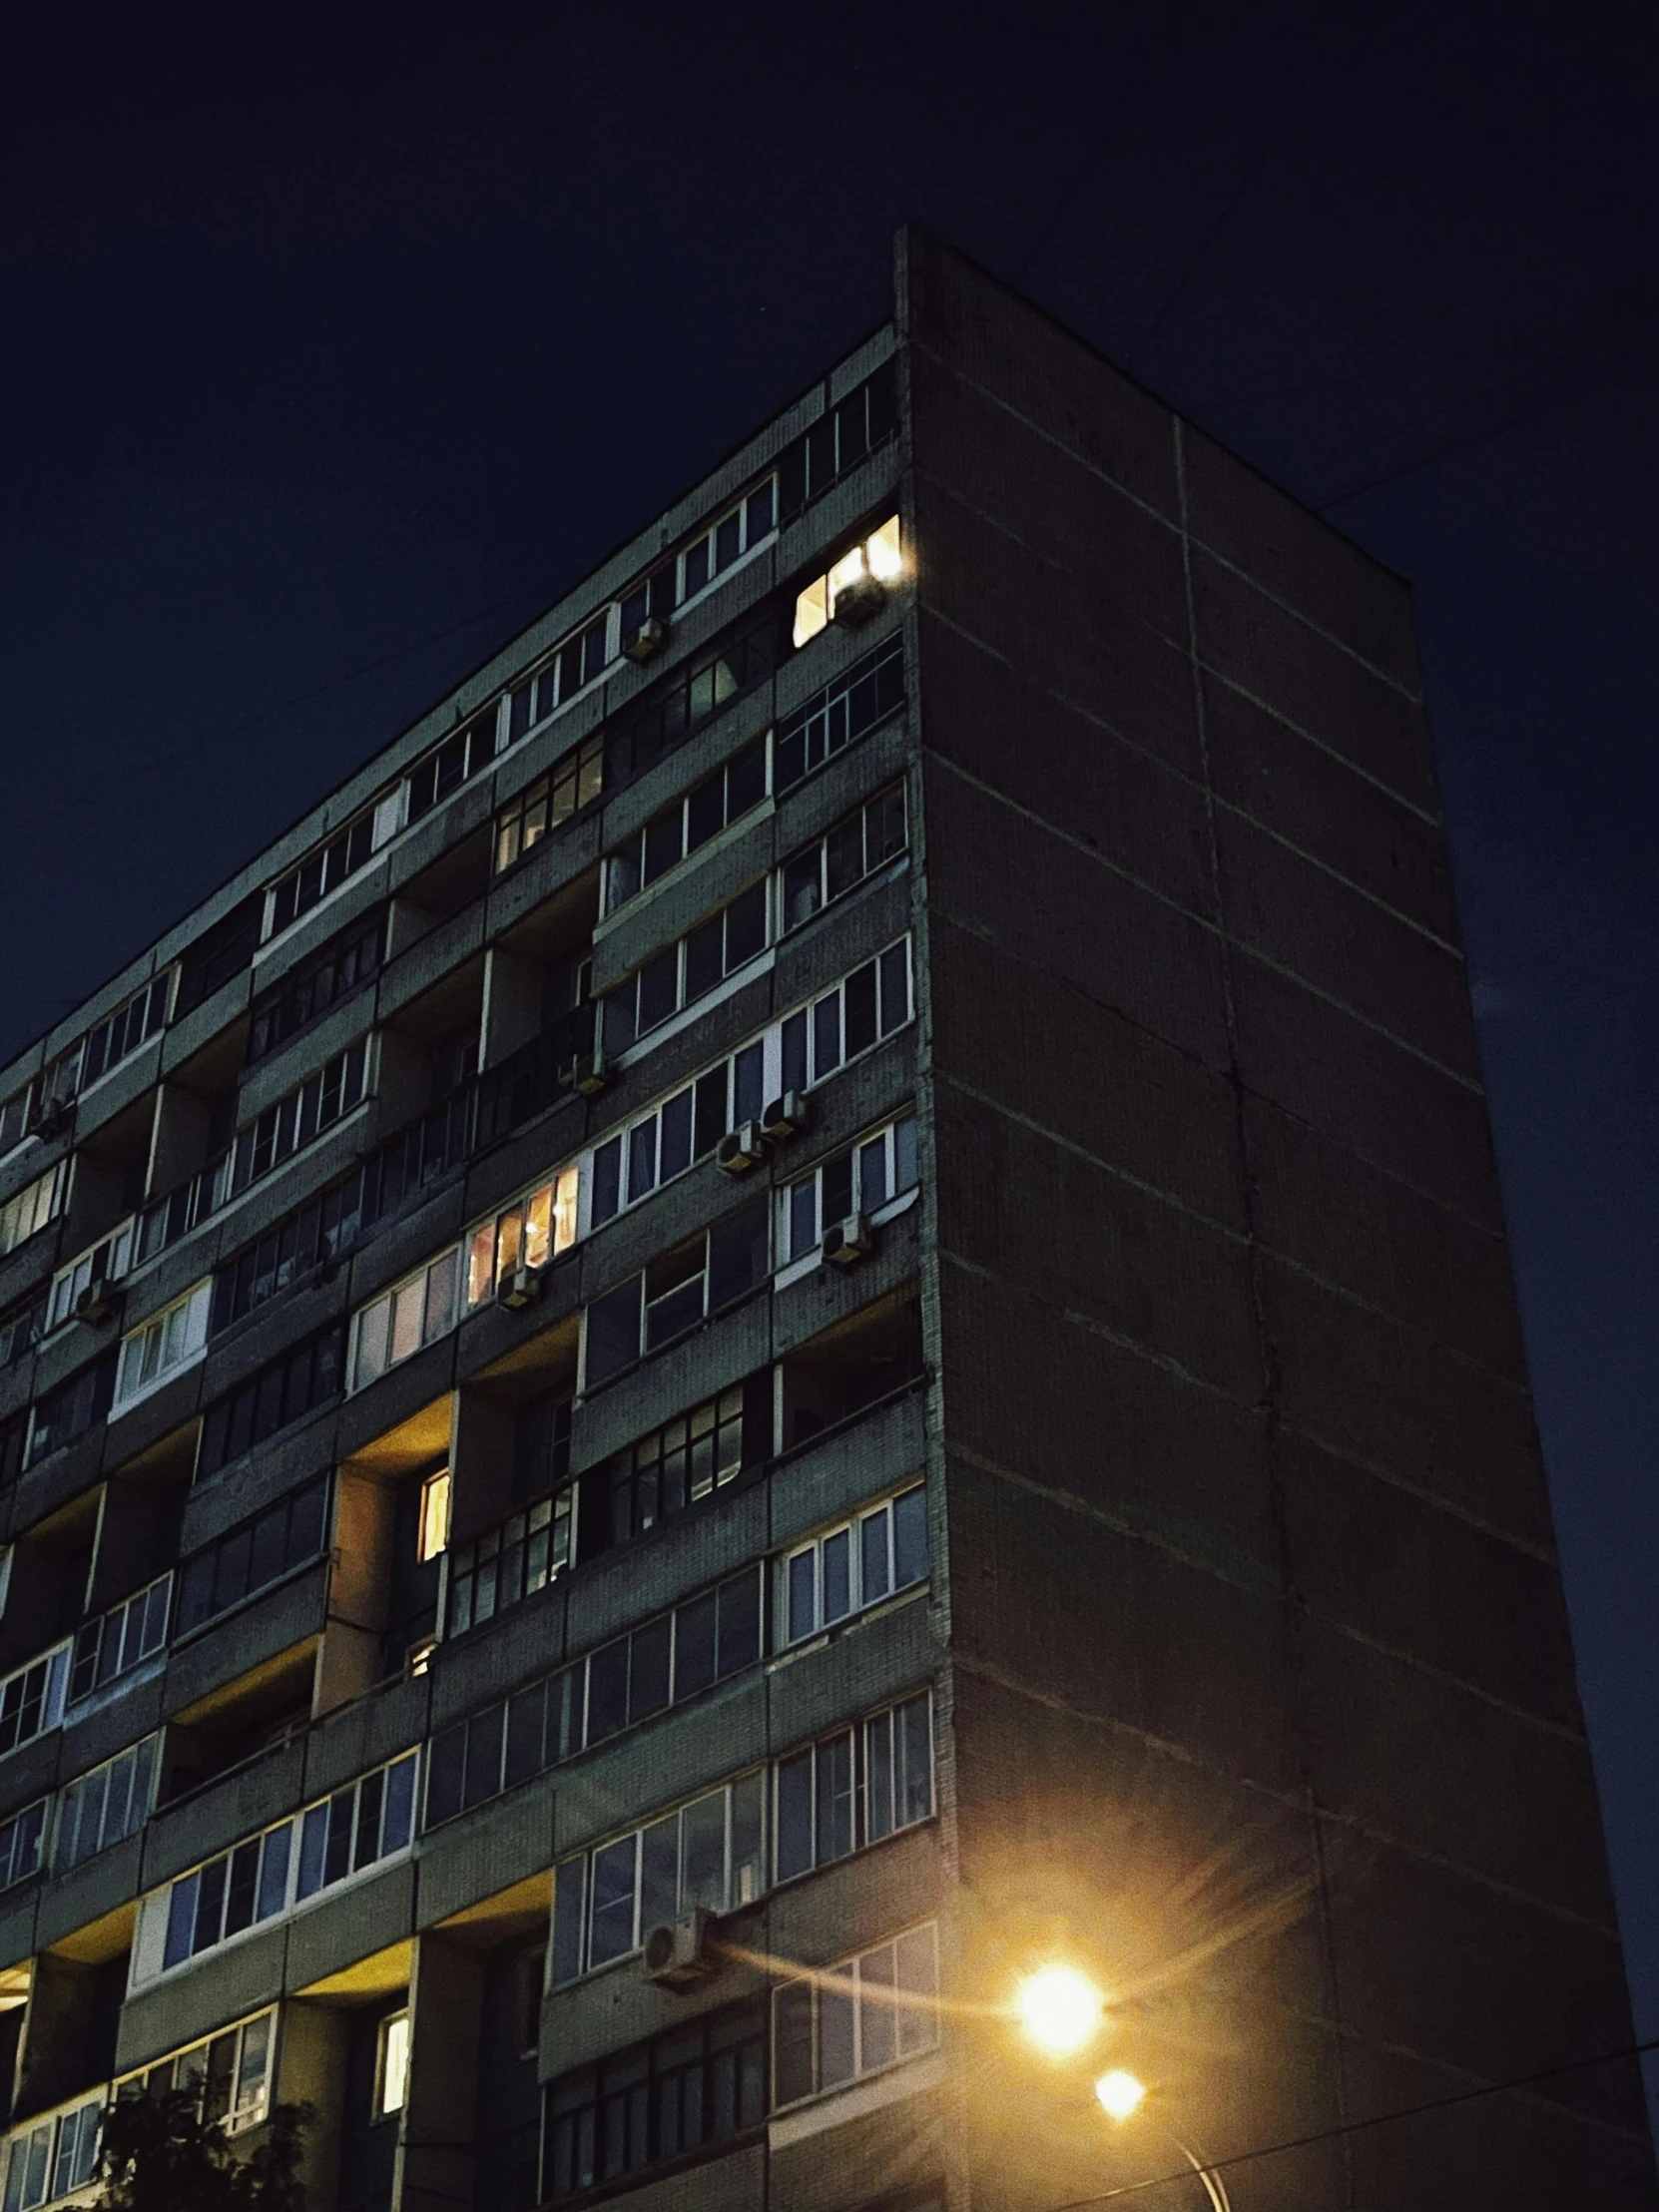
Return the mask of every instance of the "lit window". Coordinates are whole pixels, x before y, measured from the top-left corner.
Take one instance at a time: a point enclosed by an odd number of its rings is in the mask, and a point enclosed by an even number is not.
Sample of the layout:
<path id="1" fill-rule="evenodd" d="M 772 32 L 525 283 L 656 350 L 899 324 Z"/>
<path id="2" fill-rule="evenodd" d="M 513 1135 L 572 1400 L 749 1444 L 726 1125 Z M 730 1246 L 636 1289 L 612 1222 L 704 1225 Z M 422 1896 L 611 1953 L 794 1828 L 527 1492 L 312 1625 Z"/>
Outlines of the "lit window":
<path id="1" fill-rule="evenodd" d="M 814 579 L 798 594 L 793 633 L 793 643 L 800 648 L 836 618 L 837 601 L 850 587 L 864 583 L 887 584 L 898 578 L 903 568 L 899 518 L 895 515 L 882 524 L 869 538 L 849 549 L 823 575 Z"/>
<path id="2" fill-rule="evenodd" d="M 449 1470 L 445 1468 L 426 1477 L 420 1487 L 417 1557 L 422 1564 L 437 1558 L 447 1547 L 449 1530 L 451 1479 Z"/>
<path id="3" fill-rule="evenodd" d="M 580 1172 L 572 1164 L 492 1219 L 477 1226 L 468 1241 L 466 1298 L 469 1308 L 510 1287 L 517 1270 L 538 1271 L 575 1243 Z"/>
<path id="4" fill-rule="evenodd" d="M 380 2023 L 375 2118 L 384 2118 L 400 2111 L 405 2103 L 409 2058 L 410 2020 L 406 2009 L 390 2015 Z"/>

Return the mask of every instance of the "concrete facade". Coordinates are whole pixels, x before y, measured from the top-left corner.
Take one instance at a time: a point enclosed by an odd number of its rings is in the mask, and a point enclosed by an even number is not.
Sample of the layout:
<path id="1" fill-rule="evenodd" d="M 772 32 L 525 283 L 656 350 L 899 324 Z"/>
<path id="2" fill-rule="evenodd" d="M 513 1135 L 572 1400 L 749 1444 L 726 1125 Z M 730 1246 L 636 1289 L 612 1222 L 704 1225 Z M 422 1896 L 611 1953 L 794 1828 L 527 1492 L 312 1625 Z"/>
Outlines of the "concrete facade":
<path id="1" fill-rule="evenodd" d="M 1067 2206 L 1124 2187 L 1149 2206 L 1204 2202 L 1175 2139 L 1199 2145 L 1245 2207 L 1652 2206 L 1657 2193 L 1634 2067 L 1579 2065 L 1632 2033 L 1529 1400 L 1404 586 L 1033 309 L 934 241 L 901 238 L 894 318 L 0 1078 L 0 1447 L 9 1560 L 0 1635 L 0 1955 L 8 2211 L 86 2199 L 101 2107 L 130 2080 L 192 2082 L 248 2144 L 280 2098 L 310 2102 L 305 2175 L 315 2212 L 515 2212 L 626 2193 L 648 2207 Z M 1108 2007 L 1087 2051 L 1047 2061 L 1007 2016 L 1020 1977 L 1054 1959 L 1090 1974 Z M 1108 2062 L 1154 2085 L 1144 2114 L 1114 2129 L 1090 2089 Z"/>

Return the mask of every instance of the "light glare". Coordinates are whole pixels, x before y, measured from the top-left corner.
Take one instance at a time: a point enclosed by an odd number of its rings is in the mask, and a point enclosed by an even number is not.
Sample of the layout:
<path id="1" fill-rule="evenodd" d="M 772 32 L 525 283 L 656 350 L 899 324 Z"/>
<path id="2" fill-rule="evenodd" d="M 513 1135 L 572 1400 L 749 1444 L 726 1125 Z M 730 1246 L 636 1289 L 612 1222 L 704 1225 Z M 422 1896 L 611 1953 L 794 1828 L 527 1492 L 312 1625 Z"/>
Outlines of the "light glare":
<path id="1" fill-rule="evenodd" d="M 1123 2122 L 1133 2115 L 1145 2097 L 1145 2085 L 1132 2074 L 1124 2070 L 1114 2069 L 1102 2075 L 1095 2085 L 1096 2096 L 1105 2111 L 1115 2122 Z"/>
<path id="2" fill-rule="evenodd" d="M 1021 1983 L 1016 2008 L 1027 2036 L 1051 2054 L 1062 2055 L 1082 2048 L 1099 2029 L 1103 2003 L 1102 1994 L 1084 1975 L 1069 1966 L 1055 1965 L 1041 1969 Z"/>

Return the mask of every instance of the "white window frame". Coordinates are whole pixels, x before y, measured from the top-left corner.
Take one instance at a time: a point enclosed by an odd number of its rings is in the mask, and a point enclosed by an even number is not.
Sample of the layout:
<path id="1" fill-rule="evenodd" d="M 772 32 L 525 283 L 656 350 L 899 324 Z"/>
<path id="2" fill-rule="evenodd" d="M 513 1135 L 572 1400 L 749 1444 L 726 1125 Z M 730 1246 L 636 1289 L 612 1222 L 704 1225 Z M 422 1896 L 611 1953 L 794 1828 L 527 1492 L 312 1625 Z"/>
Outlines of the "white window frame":
<path id="1" fill-rule="evenodd" d="M 59 1792 L 51 1843 L 51 1860 L 54 1876 L 65 1874 L 142 1829 L 152 1812 L 160 1770 L 161 1733 L 153 1733 L 65 1785 Z M 96 1791 L 95 1841 L 83 1849 L 81 1830 Z M 115 1824 L 111 1825 L 112 1784 L 125 1795 Z M 65 1847 L 73 1841 L 74 1857 L 64 1860 Z M 127 1772 L 118 1778 L 115 1770 L 125 1767 Z"/>
<path id="2" fill-rule="evenodd" d="M 455 1242 L 358 1309 L 352 1318 L 346 1366 L 345 1394 L 349 1395 L 375 1382 L 453 1329 L 458 1319 L 465 1246 Z M 398 1333 L 406 1315 L 413 1315 L 413 1341 L 398 1351 Z M 365 1349 L 370 1353 L 371 1371 L 363 1372 Z"/>
<path id="3" fill-rule="evenodd" d="M 937 1923 L 928 1921 L 856 1953 L 812 1976 L 781 1979 L 771 1991 L 773 2092 L 770 2108 L 774 2113 L 801 2109 L 817 2099 L 829 2097 L 935 2050 L 939 2041 L 939 1986 Z M 776 2029 L 781 2004 L 802 1988 L 808 1991 L 813 2015 L 813 2088 L 785 2101 L 779 2094 L 779 2054 L 783 2042 Z M 833 1985 L 843 1979 L 851 2009 L 851 2072 L 829 2083 L 823 2079 L 822 2019 L 825 1997 L 841 1993 Z M 873 2001 L 894 2013 L 890 2053 L 865 2064 L 864 2011 Z M 891 1979 L 868 1977 L 869 1988 L 892 1990 L 891 1997 L 865 1998 L 866 1964 L 884 1957 L 891 1963 Z M 907 1945 L 910 1957 L 923 1968 L 920 1980 L 908 1984 L 900 1980 L 900 1960 Z M 905 2035 L 905 2015 L 924 2013 L 916 2032 Z M 907 1988 L 915 1990 L 920 2002 L 900 2002 L 899 1991 Z"/>
<path id="4" fill-rule="evenodd" d="M 208 1276 L 144 1321 L 122 1339 L 110 1418 L 116 1418 L 205 1357 L 214 1278 Z M 155 1347 L 153 1365 L 147 1347 Z"/>
<path id="5" fill-rule="evenodd" d="M 930 1535 L 926 1522 L 925 1483 L 919 1477 L 865 1503 L 775 1555 L 773 1648 L 781 1652 L 820 1637 L 874 1606 L 928 1585 L 932 1561 L 927 1557 L 921 1575 L 899 1586 L 895 1579 L 897 1570 L 895 1510 L 900 1499 L 919 1498 L 924 1548 Z M 826 1548 L 846 1540 L 848 1604 L 830 1618 L 825 1611 Z M 885 1582 L 879 1589 L 865 1590 L 864 1532 L 867 1522 L 884 1517 Z M 794 1626 L 791 1583 L 798 1578 L 796 1562 L 811 1559 L 812 1623 L 799 1629 Z"/>
<path id="6" fill-rule="evenodd" d="M 67 1161 L 61 1160 L 0 1203 L 0 1258 L 17 1249 L 57 1218 L 62 1209 L 67 1181 Z"/>
<path id="7" fill-rule="evenodd" d="M 837 1214 L 832 1221 L 825 1218 L 823 1179 L 827 1167 L 848 1160 L 851 1189 L 850 1215 L 865 1214 L 873 1226 L 880 1226 L 911 1208 L 919 1195 L 918 1131 L 913 1107 L 841 1146 L 776 1192 L 775 1249 L 781 1256 L 792 1251 L 798 1194 L 810 1194 L 814 1230 L 806 1247 L 781 1263 L 775 1280 L 781 1290 L 823 1265 L 823 1240 L 829 1229 L 849 1216 Z M 868 1149 L 882 1145 L 885 1196 L 874 1206 L 865 1203 Z M 899 1188 L 893 1188 L 904 1168 L 898 1155 L 908 1148 L 915 1174 Z M 901 1139 L 900 1132 L 907 1128 L 910 1136 Z"/>
<path id="8" fill-rule="evenodd" d="M 579 1238 L 582 1154 L 536 1182 L 519 1197 L 474 1225 L 462 1242 L 466 1258 L 464 1292 L 466 1313 L 475 1311 L 496 1295 L 505 1279 L 520 1266 L 538 1272 L 574 1247 Z"/>

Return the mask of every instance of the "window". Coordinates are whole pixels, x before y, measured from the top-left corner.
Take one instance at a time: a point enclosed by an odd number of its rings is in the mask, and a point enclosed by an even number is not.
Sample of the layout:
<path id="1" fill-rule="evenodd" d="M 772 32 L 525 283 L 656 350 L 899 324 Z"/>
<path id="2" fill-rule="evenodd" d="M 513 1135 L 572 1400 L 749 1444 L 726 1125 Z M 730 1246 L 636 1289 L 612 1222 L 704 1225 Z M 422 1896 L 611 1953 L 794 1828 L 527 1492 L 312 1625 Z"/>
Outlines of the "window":
<path id="1" fill-rule="evenodd" d="M 302 1341 L 205 1410 L 194 1480 L 204 1481 L 260 1443 L 336 1396 L 341 1388 L 345 1325 L 336 1322 Z"/>
<path id="2" fill-rule="evenodd" d="M 744 1387 L 738 1386 L 707 1400 L 646 1435 L 613 1456 L 609 1463 L 609 1539 L 613 1544 L 628 1541 L 736 1479 L 744 1464 Z"/>
<path id="3" fill-rule="evenodd" d="M 785 519 L 793 518 L 895 432 L 897 425 L 896 365 L 889 359 L 789 447 L 779 460 L 780 508 Z"/>
<path id="4" fill-rule="evenodd" d="M 774 1876 L 780 1884 L 834 1862 L 932 1816 L 933 1806 L 930 1696 L 924 1692 L 777 1762 L 775 1770 Z"/>
<path id="5" fill-rule="evenodd" d="M 761 1653 L 760 1572 L 754 1567 L 743 1570 L 540 1681 L 446 1729 L 430 1745 L 425 1816 L 427 1830 L 753 1665 Z"/>
<path id="6" fill-rule="evenodd" d="M 469 1543 L 455 1546 L 450 1554 L 445 1633 L 454 1636 L 481 1625 L 547 1585 L 570 1564 L 572 1518 L 570 1489 L 563 1490 L 556 1497 L 539 1500 Z"/>
<path id="7" fill-rule="evenodd" d="M 0 1824 L 0 1892 L 28 1878 L 40 1869 L 46 1816 L 50 1801 L 42 1798 Z"/>
<path id="8" fill-rule="evenodd" d="M 67 1641 L 0 1681 L 0 1756 L 58 1726 L 62 1718 L 69 1668 L 70 1646 Z"/>
<path id="9" fill-rule="evenodd" d="M 350 1783 L 293 1818 L 278 1823 L 146 1898 L 134 1957 L 134 1985 L 192 1959 L 408 1847 L 413 1835 L 418 1753 L 412 1751 Z"/>
<path id="10" fill-rule="evenodd" d="M 512 1206 L 477 1227 L 467 1241 L 467 1307 L 478 1306 L 508 1284 L 518 1269 L 539 1270 L 572 1246 L 576 1238 L 579 1174 L 574 1164 L 559 1172 Z"/>
<path id="11" fill-rule="evenodd" d="M 450 1330 L 455 1324 L 461 1248 L 455 1245 L 359 1311 L 354 1323 L 349 1387 L 357 1390 Z"/>
<path id="12" fill-rule="evenodd" d="M 903 1026 L 910 1017 L 909 941 L 903 937 L 805 1009 L 788 1017 L 782 1025 L 782 1088 L 806 1090 Z"/>
<path id="13" fill-rule="evenodd" d="M 817 1254 L 826 1230 L 857 1213 L 874 1216 L 917 1184 L 916 1125 L 914 1115 L 908 1115 L 826 1160 L 779 1194 L 779 1236 L 781 1260 L 788 1265 Z"/>
<path id="14" fill-rule="evenodd" d="M 509 806 L 496 815 L 494 868 L 500 873 L 529 851 L 547 834 L 557 830 L 602 796 L 604 785 L 604 751 L 602 739 L 594 737 L 570 753 L 547 774 L 535 781 Z"/>
<path id="15" fill-rule="evenodd" d="M 0 1205 L 0 1257 L 17 1248 L 55 1218 L 58 1212 L 64 1180 L 63 1163 L 59 1162 Z"/>
<path id="16" fill-rule="evenodd" d="M 760 1118 L 766 1099 L 766 1039 L 759 1039 L 722 1061 L 625 1130 L 596 1148 L 591 1156 L 589 1206 L 590 1228 L 596 1228 L 714 1151 L 725 1133 L 738 1122 Z"/>
<path id="17" fill-rule="evenodd" d="M 662 950 L 601 1000 L 603 1041 L 606 1052 L 618 1053 L 704 995 L 764 951 L 768 942 L 767 887 L 764 881 L 752 886 L 684 937 Z"/>
<path id="18" fill-rule="evenodd" d="M 60 1795 L 53 1863 L 54 1873 L 61 1875 L 139 1830 L 149 1816 L 158 1766 L 160 1735 L 152 1735 L 68 1785 Z"/>
<path id="19" fill-rule="evenodd" d="M 14 1481 L 23 1468 L 30 1425 L 30 1410 L 26 1407 L 14 1415 L 0 1421 L 0 1483 L 8 1485 Z"/>
<path id="20" fill-rule="evenodd" d="M 279 1165 L 354 1108 L 364 1096 L 368 1042 L 365 1037 L 340 1053 L 239 1133 L 228 1156 L 224 1195 L 235 1196 Z"/>
<path id="21" fill-rule="evenodd" d="M 588 1390 L 622 1372 L 641 1356 L 656 1353 L 761 1285 L 767 1274 L 769 1200 L 763 1195 L 705 1233 L 658 1257 L 645 1271 L 589 1305 L 583 1317 L 583 1387 Z"/>
<path id="22" fill-rule="evenodd" d="M 0 1157 L 22 1143 L 29 1130 L 36 1084 L 32 1081 L 0 1102 Z"/>
<path id="23" fill-rule="evenodd" d="M 37 1296 L 14 1308 L 0 1320 L 0 1374 L 31 1356 L 45 1330 L 47 1303 L 44 1298 Z"/>
<path id="24" fill-rule="evenodd" d="M 114 1395 L 114 1406 L 120 1410 L 206 1351 L 212 1283 L 206 1279 L 123 1338 Z"/>
<path id="25" fill-rule="evenodd" d="M 281 932 L 364 866 L 399 827 L 400 801 L 395 793 L 359 814 L 272 886 L 269 896 L 265 933 L 268 938 Z"/>
<path id="26" fill-rule="evenodd" d="M 49 1095 L 58 1102 L 73 1099 L 114 1068 L 165 1027 L 173 979 L 172 969 L 137 993 L 118 1012 L 94 1029 L 56 1063 L 48 1082 Z"/>
<path id="27" fill-rule="evenodd" d="M 544 2199 L 560 2201 L 623 2175 L 719 2143 L 764 2121 L 767 2107 L 766 2029 L 763 2003 L 754 2000 L 700 2017 L 609 2059 L 556 2078 L 546 2090 Z"/>
<path id="28" fill-rule="evenodd" d="M 768 742 L 763 738 L 752 743 L 712 776 L 652 818 L 640 831 L 606 860 L 604 910 L 611 913 L 766 799 L 768 783 Z"/>
<path id="29" fill-rule="evenodd" d="M 499 701 L 496 701 L 426 755 L 407 777 L 406 821 L 413 824 L 489 763 L 498 751 Z"/>
<path id="30" fill-rule="evenodd" d="M 843 2086 L 934 2047 L 938 2038 L 937 2015 L 938 1980 L 936 1924 L 928 1924 L 864 1951 L 822 1976 L 782 1982 L 772 1991 L 775 2110 Z"/>
<path id="31" fill-rule="evenodd" d="M 848 587 L 868 579 L 883 585 L 897 578 L 903 570 L 899 519 L 895 514 L 863 541 L 851 547 L 826 573 L 810 582 L 797 595 L 792 641 L 798 649 L 835 619 L 837 600 Z"/>
<path id="32" fill-rule="evenodd" d="M 774 739 L 773 791 L 780 796 L 867 733 L 905 703 L 902 641 L 896 634 L 858 660 L 837 682 L 815 696 L 778 726 Z"/>
<path id="33" fill-rule="evenodd" d="M 743 616 L 723 636 L 653 687 L 641 703 L 612 722 L 605 743 L 605 786 L 610 791 L 640 776 L 741 695 L 771 675 L 780 657 L 779 616 L 770 604 Z"/>
<path id="34" fill-rule="evenodd" d="M 341 1257 L 355 1242 L 367 1220 L 373 1220 L 371 1161 L 287 1216 L 222 1266 L 215 1277 L 215 1299 L 211 1333 L 216 1333 L 276 1297 L 310 1269 Z"/>
<path id="35" fill-rule="evenodd" d="M 597 1849 L 560 1864 L 556 1878 L 552 1975 L 555 1986 L 638 1950 L 651 1930 L 699 1907 L 717 1915 L 757 1902 L 765 1886 L 763 1831 L 764 1774 L 758 1770 Z"/>
<path id="36" fill-rule="evenodd" d="M 76 1634 L 68 1702 L 72 1705 L 125 1674 L 165 1647 L 172 1581 L 170 1570 L 132 1597 L 82 1627 Z"/>
<path id="37" fill-rule="evenodd" d="M 451 1496 L 450 1470 L 444 1468 L 426 1476 L 420 1484 L 416 1549 L 418 1563 L 425 1564 L 440 1557 L 448 1545 Z"/>
<path id="38" fill-rule="evenodd" d="M 386 2118 L 402 2110 L 406 2096 L 410 2046 L 410 2015 L 406 2008 L 389 2015 L 380 2022 L 377 2040 L 375 2118 Z"/>
<path id="39" fill-rule="evenodd" d="M 196 2044 L 117 2084 L 118 2094 L 140 2091 L 158 2095 L 174 2089 L 193 2091 L 204 2119 L 221 2123 L 230 2134 L 261 2122 L 267 2113 L 275 2047 L 276 2012 L 272 2009 Z"/>
<path id="40" fill-rule="evenodd" d="M 45 1330 L 56 1329 L 73 1316 L 78 1299 L 97 1282 L 113 1284 L 123 1279 L 132 1263 L 133 1223 L 129 1221 L 53 1278 L 45 1319 Z"/>
<path id="41" fill-rule="evenodd" d="M 32 1467 L 56 1450 L 80 1438 L 106 1417 L 111 1406 L 117 1369 L 117 1355 L 110 1353 L 83 1369 L 36 1400 L 26 1462 Z"/>
<path id="42" fill-rule="evenodd" d="M 787 862 L 781 872 L 780 927 L 784 932 L 797 928 L 906 848 L 904 786 L 896 783 L 833 827 L 827 835 Z"/>
<path id="43" fill-rule="evenodd" d="M 775 530 L 777 505 L 775 480 L 770 479 L 719 519 L 709 530 L 694 540 L 679 555 L 679 598 L 682 603 L 695 597 L 745 553 L 755 550 Z M 638 592 L 624 604 L 623 627 L 628 632 L 630 610 L 635 612 L 634 628 L 646 613 Z"/>
<path id="44" fill-rule="evenodd" d="M 179 1597 L 175 1636 L 184 1636 L 317 1556 L 324 1549 L 328 1481 L 322 1476 L 234 1529 L 208 1549 L 183 1562 L 178 1572 Z"/>
<path id="45" fill-rule="evenodd" d="M 247 1062 L 254 1065 L 378 971 L 383 949 L 383 914 L 378 911 L 365 918 L 359 918 L 311 957 L 254 1000 Z"/>
<path id="46" fill-rule="evenodd" d="M 11 2138 L 8 2145 L 3 2212 L 32 2212 L 32 2208 L 56 2201 L 91 2184 L 96 2164 L 104 2098 L 102 2090 L 73 2106 L 35 2122 Z"/>
<path id="47" fill-rule="evenodd" d="M 781 1561 L 779 1643 L 791 1645 L 927 1578 L 928 1564 L 924 1487 L 919 1483 L 786 1553 Z"/>

